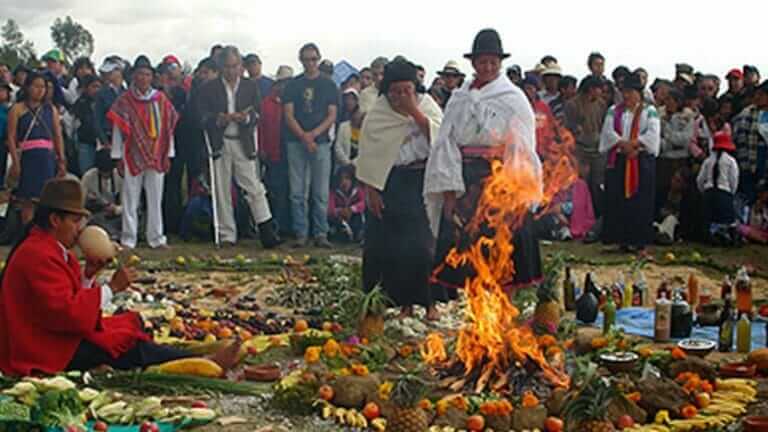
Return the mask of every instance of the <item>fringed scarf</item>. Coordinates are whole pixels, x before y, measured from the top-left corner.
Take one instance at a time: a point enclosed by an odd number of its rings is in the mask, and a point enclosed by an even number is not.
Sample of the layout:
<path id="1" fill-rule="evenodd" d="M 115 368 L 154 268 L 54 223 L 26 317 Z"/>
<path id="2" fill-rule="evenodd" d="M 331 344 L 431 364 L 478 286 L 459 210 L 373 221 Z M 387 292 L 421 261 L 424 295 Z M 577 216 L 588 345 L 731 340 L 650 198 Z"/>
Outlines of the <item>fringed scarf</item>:
<path id="1" fill-rule="evenodd" d="M 168 99 L 162 92 L 156 91 L 148 98 L 143 98 L 136 94 L 135 90 L 131 89 L 120 96 L 112 106 L 107 116 L 121 131 L 124 141 L 124 157 L 129 171 L 135 176 L 148 169 L 152 169 L 161 172 L 167 172 L 170 167 L 170 161 L 168 155 L 173 135 L 179 116 Z"/>

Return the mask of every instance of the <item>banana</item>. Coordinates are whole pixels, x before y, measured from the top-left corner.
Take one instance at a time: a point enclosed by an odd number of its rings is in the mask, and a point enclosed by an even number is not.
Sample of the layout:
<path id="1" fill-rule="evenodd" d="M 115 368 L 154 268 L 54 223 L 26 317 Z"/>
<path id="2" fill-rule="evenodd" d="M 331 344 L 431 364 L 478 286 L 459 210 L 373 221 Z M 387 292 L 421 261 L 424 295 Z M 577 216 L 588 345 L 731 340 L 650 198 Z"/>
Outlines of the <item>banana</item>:
<path id="1" fill-rule="evenodd" d="M 327 419 L 333 415 L 333 408 L 330 406 L 324 406 L 321 413 L 323 419 Z"/>
<path id="2" fill-rule="evenodd" d="M 382 418 L 376 418 L 378 419 L 374 419 L 371 423 L 371 426 L 375 432 L 385 432 L 386 430 L 387 423 L 386 419 Z"/>
<path id="3" fill-rule="evenodd" d="M 343 408 L 336 408 L 335 412 L 334 413 L 334 417 L 336 418 L 336 422 L 342 425 L 345 425 L 346 416 L 347 410 Z"/>
<path id="4" fill-rule="evenodd" d="M 346 424 L 354 427 L 358 427 L 358 418 L 357 413 L 355 410 L 351 409 L 346 413 L 345 418 Z"/>

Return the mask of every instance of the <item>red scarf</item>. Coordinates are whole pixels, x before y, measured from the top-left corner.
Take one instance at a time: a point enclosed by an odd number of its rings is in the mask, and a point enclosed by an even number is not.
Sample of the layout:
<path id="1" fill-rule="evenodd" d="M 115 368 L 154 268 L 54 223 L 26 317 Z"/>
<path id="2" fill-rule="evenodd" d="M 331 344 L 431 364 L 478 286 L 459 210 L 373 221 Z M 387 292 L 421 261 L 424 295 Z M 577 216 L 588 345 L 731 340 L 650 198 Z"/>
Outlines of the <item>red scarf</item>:
<path id="1" fill-rule="evenodd" d="M 631 157 L 626 154 L 625 165 L 625 173 L 624 184 L 625 198 L 628 199 L 632 197 L 638 192 L 640 183 L 639 178 L 639 161 L 637 156 Z M 643 110 L 642 101 L 635 110 L 633 117 L 630 133 L 630 142 L 637 143 L 639 135 L 640 120 Z M 616 108 L 614 115 L 614 129 L 619 136 L 623 136 L 623 128 L 622 119 L 626 106 L 623 103 Z M 614 160 L 619 149 L 617 145 L 612 151 L 610 159 Z"/>

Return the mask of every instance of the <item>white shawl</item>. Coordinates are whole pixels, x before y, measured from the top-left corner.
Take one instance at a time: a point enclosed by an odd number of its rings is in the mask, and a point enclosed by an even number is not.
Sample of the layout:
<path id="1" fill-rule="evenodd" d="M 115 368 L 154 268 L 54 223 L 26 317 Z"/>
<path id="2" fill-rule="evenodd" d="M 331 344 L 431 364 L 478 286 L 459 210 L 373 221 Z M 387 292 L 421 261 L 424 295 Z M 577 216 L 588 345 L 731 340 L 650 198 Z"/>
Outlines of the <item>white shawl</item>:
<path id="1" fill-rule="evenodd" d="M 466 82 L 461 89 L 454 91 L 445 112 L 444 121 L 427 163 L 424 191 L 425 203 L 433 234 L 437 237 L 442 212 L 444 192 L 454 192 L 459 196 L 463 195 L 466 189 L 463 178 L 461 146 L 488 146 L 505 145 L 505 160 L 513 154 L 528 156 L 539 176 L 541 172 L 541 162 L 536 154 L 535 119 L 532 107 L 524 93 L 502 73 L 498 78 L 479 89 L 470 89 L 472 82 Z"/>
<path id="2" fill-rule="evenodd" d="M 410 117 L 401 115 L 392 109 L 386 97 L 380 97 L 376 101 L 371 110 L 366 116 L 363 123 L 359 143 L 359 153 L 355 161 L 357 178 L 368 185 L 380 190 L 384 189 L 390 172 L 398 156 L 401 147 L 410 133 L 415 121 Z M 443 116 L 439 107 L 429 95 L 422 95 L 419 104 L 419 109 L 430 122 L 430 148 L 438 135 Z"/>

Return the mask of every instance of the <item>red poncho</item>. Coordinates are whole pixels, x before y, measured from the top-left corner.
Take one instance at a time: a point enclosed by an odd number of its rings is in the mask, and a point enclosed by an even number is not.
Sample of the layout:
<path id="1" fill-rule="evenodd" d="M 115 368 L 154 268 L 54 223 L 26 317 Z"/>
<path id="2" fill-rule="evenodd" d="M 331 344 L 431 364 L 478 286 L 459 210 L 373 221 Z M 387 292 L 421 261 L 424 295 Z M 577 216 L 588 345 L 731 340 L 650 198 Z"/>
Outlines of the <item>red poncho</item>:
<path id="1" fill-rule="evenodd" d="M 115 101 L 107 115 L 108 119 L 119 128 L 124 140 L 124 151 L 123 158 L 132 176 L 136 176 L 145 170 L 150 169 L 164 173 L 168 172 L 170 166 L 169 151 L 179 117 L 169 99 L 161 91 L 154 91 L 148 100 L 139 97 L 133 88 L 124 93 Z"/>
<path id="2" fill-rule="evenodd" d="M 39 372 L 50 374 L 61 372 L 67 367 L 80 343 L 85 339 L 102 348 L 115 358 L 134 347 L 137 341 L 151 339 L 141 330 L 141 323 L 137 314 L 130 313 L 112 317 L 101 317 L 101 288 L 96 284 L 88 289 L 82 287 L 82 273 L 78 260 L 70 251 L 66 260 L 61 246 L 53 236 L 35 227 L 28 238 L 19 246 L 8 264 L 0 292 L 0 369 L 4 374 L 17 375 L 28 375 Z"/>

